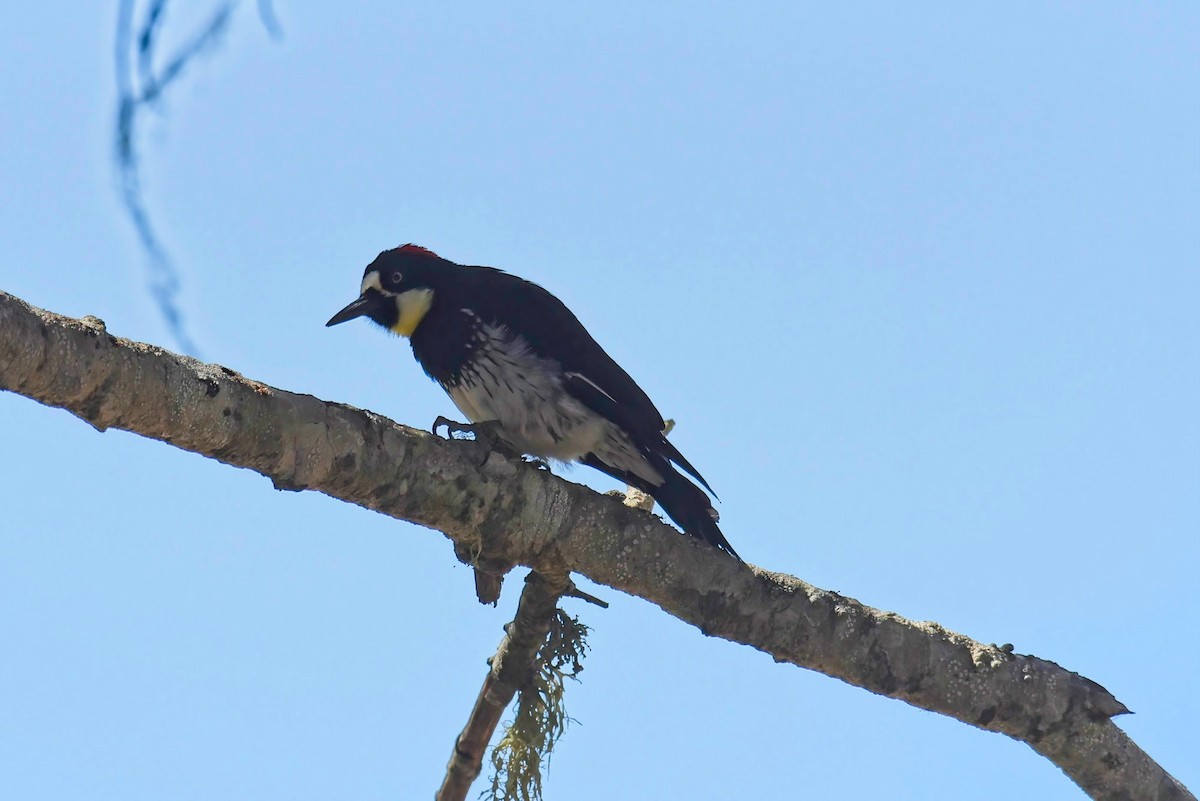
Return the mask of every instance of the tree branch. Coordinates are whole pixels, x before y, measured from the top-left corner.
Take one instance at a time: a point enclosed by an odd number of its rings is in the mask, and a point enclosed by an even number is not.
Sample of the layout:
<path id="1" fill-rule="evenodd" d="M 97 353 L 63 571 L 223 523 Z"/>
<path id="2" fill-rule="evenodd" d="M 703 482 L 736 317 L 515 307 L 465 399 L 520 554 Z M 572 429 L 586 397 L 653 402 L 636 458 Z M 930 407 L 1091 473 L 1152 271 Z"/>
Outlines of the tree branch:
<path id="1" fill-rule="evenodd" d="M 503 713 L 518 691 L 529 683 L 539 650 L 545 641 L 560 597 L 570 585 L 567 575 L 547 576 L 534 571 L 528 574 L 516 614 L 490 663 L 490 667 L 467 724 L 457 738 L 444 781 L 435 797 L 436 801 L 461 801 L 481 771 L 484 753 Z"/>
<path id="2" fill-rule="evenodd" d="M 914 622 L 805 583 L 796 578 L 743 564 L 682 536 L 652 516 L 554 476 L 509 461 L 470 442 L 448 442 L 359 409 L 269 387 L 224 368 L 109 335 L 95 317 L 75 320 L 39 310 L 0 292 L 0 387 L 69 411 L 101 430 L 115 426 L 266 475 L 279 489 L 310 489 L 445 533 L 459 547 L 556 576 L 576 571 L 592 580 L 649 601 L 707 634 L 749 645 L 775 658 L 1024 742 L 1053 762 L 1095 799 L 1192 799 L 1187 790 L 1154 762 L 1109 719 L 1128 710 L 1102 687 L 1049 661 L 985 645 L 931 623 Z"/>

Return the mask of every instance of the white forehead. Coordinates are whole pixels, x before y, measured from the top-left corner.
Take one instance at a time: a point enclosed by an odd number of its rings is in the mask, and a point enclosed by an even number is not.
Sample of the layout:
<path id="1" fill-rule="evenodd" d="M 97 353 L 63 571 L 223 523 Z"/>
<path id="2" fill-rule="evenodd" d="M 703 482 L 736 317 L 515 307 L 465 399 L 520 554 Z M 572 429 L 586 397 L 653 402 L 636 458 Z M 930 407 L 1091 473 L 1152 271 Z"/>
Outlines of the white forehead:
<path id="1" fill-rule="evenodd" d="M 376 269 L 366 273 L 363 278 L 360 290 L 360 294 L 364 293 L 369 289 L 373 289 L 382 293 L 382 287 L 379 273 Z"/>

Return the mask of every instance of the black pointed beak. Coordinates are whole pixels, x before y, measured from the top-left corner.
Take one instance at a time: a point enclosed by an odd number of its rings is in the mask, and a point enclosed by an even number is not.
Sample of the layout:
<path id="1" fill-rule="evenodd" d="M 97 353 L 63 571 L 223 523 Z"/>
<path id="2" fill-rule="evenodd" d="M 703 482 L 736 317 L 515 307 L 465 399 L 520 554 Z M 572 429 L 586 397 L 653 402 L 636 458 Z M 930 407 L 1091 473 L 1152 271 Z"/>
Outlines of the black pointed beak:
<path id="1" fill-rule="evenodd" d="M 361 296 L 334 315 L 326 324 L 326 327 L 337 325 L 356 318 L 367 315 L 374 309 L 377 298 L 369 293 Z"/>

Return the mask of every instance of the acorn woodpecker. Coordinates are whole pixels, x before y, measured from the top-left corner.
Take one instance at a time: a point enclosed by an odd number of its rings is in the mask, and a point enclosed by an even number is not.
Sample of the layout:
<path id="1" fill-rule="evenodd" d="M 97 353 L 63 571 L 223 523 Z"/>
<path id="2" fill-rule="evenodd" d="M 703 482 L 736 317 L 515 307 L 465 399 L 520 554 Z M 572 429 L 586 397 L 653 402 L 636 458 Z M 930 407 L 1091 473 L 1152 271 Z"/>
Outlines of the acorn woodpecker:
<path id="1" fill-rule="evenodd" d="M 685 533 L 737 557 L 717 525 L 718 516 L 704 491 L 675 468 L 681 468 L 711 493 L 708 483 L 664 436 L 664 419 L 640 386 L 604 351 L 561 300 L 536 284 L 491 267 L 458 265 L 418 245 L 409 244 L 381 253 L 365 270 L 359 297 L 327 321 L 328 327 L 362 316 L 391 331 L 409 338 L 416 360 L 473 424 L 490 423 L 498 440 L 515 452 L 586 464 L 651 495 Z"/>

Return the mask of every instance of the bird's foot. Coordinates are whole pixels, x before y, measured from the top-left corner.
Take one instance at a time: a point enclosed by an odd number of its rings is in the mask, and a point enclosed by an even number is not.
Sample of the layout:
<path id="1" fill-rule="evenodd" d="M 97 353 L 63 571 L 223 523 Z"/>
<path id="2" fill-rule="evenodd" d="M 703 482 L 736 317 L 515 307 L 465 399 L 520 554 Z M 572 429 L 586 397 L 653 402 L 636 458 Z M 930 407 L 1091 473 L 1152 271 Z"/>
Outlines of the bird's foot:
<path id="1" fill-rule="evenodd" d="M 495 451 L 510 459 L 520 459 L 521 455 L 513 451 L 502 438 L 500 433 L 502 429 L 500 422 L 495 420 L 476 423 L 460 423 L 439 415 L 432 426 L 432 431 L 436 436 L 440 428 L 445 427 L 447 439 L 453 440 L 462 438 L 456 438 L 454 434 L 471 434 L 474 442 L 481 444 L 490 451 Z"/>
<path id="2" fill-rule="evenodd" d="M 474 441 L 510 460 L 515 460 L 532 465 L 535 469 L 552 472 L 548 460 L 535 456 L 525 456 L 515 451 L 511 447 L 501 436 L 502 428 L 499 421 L 486 421 L 478 423 L 462 423 L 450 420 L 443 416 L 438 416 L 432 427 L 432 433 L 438 435 L 439 429 L 445 426 L 447 439 L 453 440 L 466 438 L 455 437 L 456 434 L 471 434 Z"/>
<path id="3" fill-rule="evenodd" d="M 478 424 L 461 423 L 439 415 L 435 420 L 432 426 L 431 430 L 434 435 L 438 435 L 440 428 L 445 427 L 447 439 L 455 439 L 454 434 L 468 434 L 476 435 L 478 430 Z"/>
<path id="4" fill-rule="evenodd" d="M 532 466 L 536 469 L 548 472 L 552 472 L 549 461 L 540 457 L 529 455 L 521 457 L 523 462 Z"/>
<path id="5" fill-rule="evenodd" d="M 493 450 L 503 450 L 502 441 L 499 435 L 501 429 L 499 421 L 486 421 L 478 423 L 460 423 L 439 415 L 435 420 L 431 432 L 437 436 L 439 428 L 446 427 L 446 439 L 456 439 L 455 434 L 471 434 L 474 440 L 486 445 Z"/>

